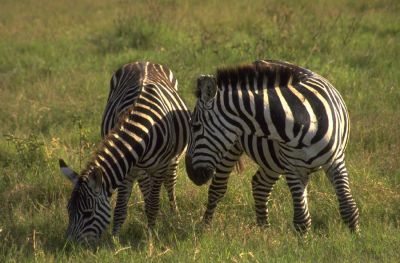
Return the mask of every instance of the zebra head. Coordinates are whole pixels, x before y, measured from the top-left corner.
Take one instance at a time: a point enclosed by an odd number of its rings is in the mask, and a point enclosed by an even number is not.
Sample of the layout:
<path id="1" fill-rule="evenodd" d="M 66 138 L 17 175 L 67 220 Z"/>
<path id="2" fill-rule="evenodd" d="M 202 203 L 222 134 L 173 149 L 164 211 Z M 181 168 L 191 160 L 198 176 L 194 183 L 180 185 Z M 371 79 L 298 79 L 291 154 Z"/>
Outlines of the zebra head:
<path id="1" fill-rule="evenodd" d="M 76 241 L 79 243 L 89 242 L 87 243 L 95 242 L 100 236 L 110 222 L 111 218 L 111 210 L 110 201 L 102 185 L 103 176 L 100 168 L 93 166 L 83 171 L 80 176 L 66 165 L 64 161 L 60 159 L 60 168 L 62 173 L 74 184 L 74 188 L 67 206 L 69 217 L 69 223 L 66 234 L 68 240 Z"/>
<path id="2" fill-rule="evenodd" d="M 188 149 L 185 160 L 187 172 L 190 179 L 197 185 L 202 185 L 208 182 L 215 173 L 215 168 L 227 151 L 231 148 L 238 137 L 237 133 L 227 125 L 223 112 L 221 112 L 222 107 L 218 106 L 219 95 L 216 78 L 211 75 L 201 75 L 197 80 L 197 102 L 194 109 L 191 120 L 191 136 Z"/>

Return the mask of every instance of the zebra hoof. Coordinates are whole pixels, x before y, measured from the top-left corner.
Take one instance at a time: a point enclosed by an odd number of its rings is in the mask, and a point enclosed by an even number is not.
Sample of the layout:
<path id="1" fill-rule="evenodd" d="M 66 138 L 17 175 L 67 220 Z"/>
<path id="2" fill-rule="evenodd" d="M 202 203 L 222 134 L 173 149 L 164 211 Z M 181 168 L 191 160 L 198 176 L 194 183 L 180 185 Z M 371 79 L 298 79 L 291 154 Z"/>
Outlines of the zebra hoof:
<path id="1" fill-rule="evenodd" d="M 258 227 L 263 228 L 261 229 L 266 229 L 270 227 L 272 225 L 268 222 L 270 221 L 266 219 L 260 220 L 262 219 L 258 219 L 257 222 Z"/>
<path id="2" fill-rule="evenodd" d="M 170 209 L 171 214 L 175 216 L 180 217 L 180 213 L 178 207 L 176 206 L 171 206 Z"/>
<path id="3" fill-rule="evenodd" d="M 206 226 L 210 226 L 213 218 L 212 215 L 208 215 L 207 213 L 203 215 L 202 222 L 201 220 L 202 225 Z"/>
<path id="4" fill-rule="evenodd" d="M 111 233 L 113 237 L 115 237 L 119 235 L 120 230 L 121 226 L 116 226 L 116 224 L 113 228 Z"/>
<path id="5" fill-rule="evenodd" d="M 352 233 L 358 236 L 361 236 L 361 230 L 359 226 L 360 225 L 357 225 L 350 227 L 351 234 Z"/>
<path id="6" fill-rule="evenodd" d="M 301 235 L 306 235 L 310 229 L 311 227 L 311 225 L 307 224 L 297 224 L 295 223 L 294 225 L 296 232 L 300 234 Z"/>

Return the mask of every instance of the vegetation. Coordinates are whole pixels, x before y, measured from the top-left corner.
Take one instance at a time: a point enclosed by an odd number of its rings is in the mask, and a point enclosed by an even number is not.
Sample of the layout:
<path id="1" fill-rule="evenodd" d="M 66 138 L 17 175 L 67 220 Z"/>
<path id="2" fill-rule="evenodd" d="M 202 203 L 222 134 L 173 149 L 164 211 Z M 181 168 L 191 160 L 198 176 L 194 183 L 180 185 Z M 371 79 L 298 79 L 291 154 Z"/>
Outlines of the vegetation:
<path id="1" fill-rule="evenodd" d="M 253 1 L 129 1 L 97 1 L 1 0 L 0 14 L 0 262 L 98 261 L 235 262 L 295 261 L 302 262 L 371 262 L 400 262 L 400 257 L 400 88 L 400 2 L 395 0 Z M 279 181 L 273 192 L 270 207 L 272 227 L 260 230 L 256 225 L 250 186 L 251 177 L 257 168 L 247 159 L 245 173 L 232 175 L 227 194 L 218 207 L 212 227 L 204 228 L 199 224 L 207 198 L 207 187 L 195 187 L 189 180 L 181 164 L 177 189 L 177 201 L 180 208 L 180 217 L 172 217 L 164 191 L 157 227 L 157 235 L 150 238 L 147 234 L 142 200 L 136 187 L 131 200 L 128 219 L 122 230 L 119 240 L 113 240 L 109 233 L 105 234 L 99 248 L 93 249 L 66 244 L 64 234 L 68 222 L 66 206 L 72 187 L 59 173 L 57 159 L 62 156 L 78 171 L 83 166 L 100 139 L 101 117 L 108 93 L 108 85 L 112 72 L 125 63 L 138 60 L 147 60 L 167 65 L 175 72 L 180 84 L 180 93 L 192 109 L 194 102 L 193 90 L 196 76 L 202 73 L 212 73 L 219 66 L 250 62 L 264 58 L 285 60 L 308 68 L 328 78 L 343 95 L 351 115 L 352 131 L 347 157 L 352 190 L 361 212 L 361 236 L 352 235 L 341 221 L 333 189 L 323 174 L 313 176 L 309 190 L 309 202 L 314 225 L 308 237 L 298 237 L 292 226 L 292 207 L 290 195 L 283 179 Z"/>

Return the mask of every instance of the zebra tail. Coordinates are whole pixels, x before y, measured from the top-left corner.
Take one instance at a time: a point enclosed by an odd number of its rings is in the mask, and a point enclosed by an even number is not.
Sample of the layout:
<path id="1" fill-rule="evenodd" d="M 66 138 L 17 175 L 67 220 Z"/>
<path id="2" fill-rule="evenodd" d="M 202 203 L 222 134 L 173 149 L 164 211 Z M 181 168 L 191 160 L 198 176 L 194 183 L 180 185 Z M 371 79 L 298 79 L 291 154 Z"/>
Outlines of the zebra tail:
<path id="1" fill-rule="evenodd" d="M 235 169 L 236 173 L 240 173 L 244 171 L 244 164 L 243 157 L 240 157 L 236 163 L 235 164 Z"/>

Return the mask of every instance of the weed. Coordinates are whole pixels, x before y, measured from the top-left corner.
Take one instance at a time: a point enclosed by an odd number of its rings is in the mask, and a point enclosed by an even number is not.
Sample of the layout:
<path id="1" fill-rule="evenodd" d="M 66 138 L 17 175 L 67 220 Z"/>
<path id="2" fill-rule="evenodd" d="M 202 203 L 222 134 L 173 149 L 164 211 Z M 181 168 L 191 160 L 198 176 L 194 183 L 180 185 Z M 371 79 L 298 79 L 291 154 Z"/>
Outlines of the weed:
<path id="1" fill-rule="evenodd" d="M 39 140 L 37 135 L 29 134 L 25 137 L 17 137 L 12 134 L 5 135 L 6 141 L 14 146 L 16 150 L 18 159 L 18 163 L 24 168 L 30 169 L 34 166 L 40 166 L 45 164 L 46 160 L 43 141 Z"/>

